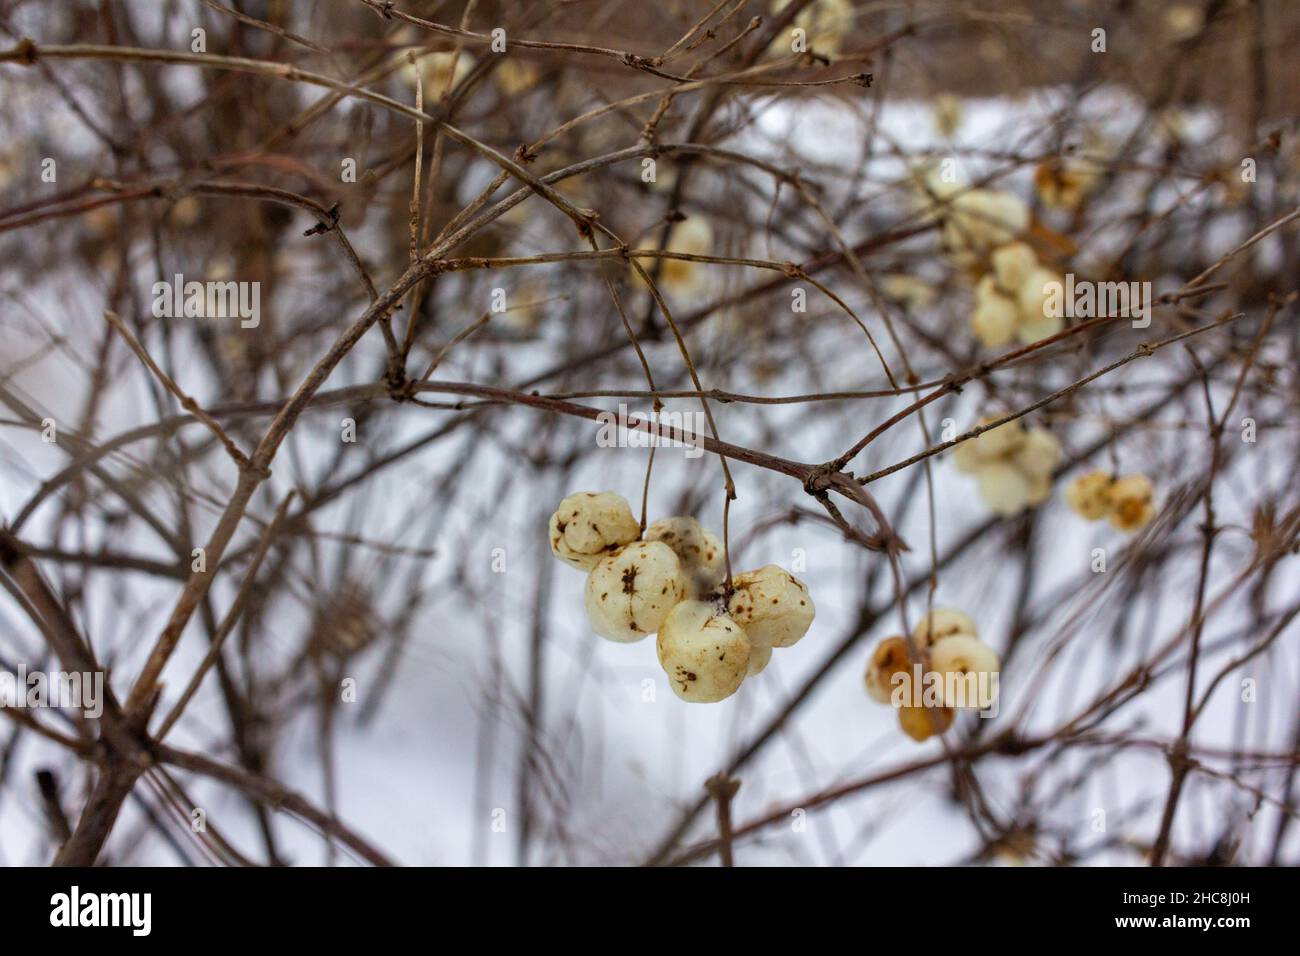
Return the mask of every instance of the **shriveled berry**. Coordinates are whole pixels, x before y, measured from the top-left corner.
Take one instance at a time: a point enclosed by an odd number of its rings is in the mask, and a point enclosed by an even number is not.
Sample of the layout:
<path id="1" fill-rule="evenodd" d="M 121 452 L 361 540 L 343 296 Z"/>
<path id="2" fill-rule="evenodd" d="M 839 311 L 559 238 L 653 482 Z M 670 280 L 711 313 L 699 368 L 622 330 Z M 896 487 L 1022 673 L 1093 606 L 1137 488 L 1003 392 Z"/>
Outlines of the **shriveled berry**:
<path id="1" fill-rule="evenodd" d="M 894 636 L 882 640 L 876 647 L 868 664 L 864 678 L 867 693 L 875 701 L 886 704 L 891 703 L 896 686 L 893 681 L 894 675 L 900 673 L 907 674 L 911 671 L 912 663 L 907 642 L 903 637 Z"/>

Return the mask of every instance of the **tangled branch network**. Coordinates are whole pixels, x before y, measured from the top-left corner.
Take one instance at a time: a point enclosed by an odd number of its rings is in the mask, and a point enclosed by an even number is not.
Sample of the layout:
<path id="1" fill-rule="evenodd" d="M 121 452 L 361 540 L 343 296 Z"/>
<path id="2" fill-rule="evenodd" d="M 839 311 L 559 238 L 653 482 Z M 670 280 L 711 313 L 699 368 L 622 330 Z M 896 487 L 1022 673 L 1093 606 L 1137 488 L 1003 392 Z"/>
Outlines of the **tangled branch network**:
<path id="1" fill-rule="evenodd" d="M 1296 76 L 1300 12 L 1286 2 L 1100 4 L 721 0 L 675 3 L 190 0 L 172 3 L 0 1 L 0 834 L 4 864 L 1151 864 L 1295 864 L 1300 725 L 1297 291 L 1300 177 Z"/>

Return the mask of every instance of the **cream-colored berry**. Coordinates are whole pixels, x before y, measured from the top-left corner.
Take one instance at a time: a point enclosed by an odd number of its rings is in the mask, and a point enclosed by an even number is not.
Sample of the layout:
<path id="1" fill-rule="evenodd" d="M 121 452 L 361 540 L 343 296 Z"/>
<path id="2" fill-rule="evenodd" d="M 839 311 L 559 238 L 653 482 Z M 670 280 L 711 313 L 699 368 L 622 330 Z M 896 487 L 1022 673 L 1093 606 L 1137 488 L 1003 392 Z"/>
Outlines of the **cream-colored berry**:
<path id="1" fill-rule="evenodd" d="M 613 492 L 583 492 L 568 496 L 561 501 L 549 524 L 550 543 L 555 557 L 582 570 L 591 571 L 601 559 L 640 537 L 640 527 L 625 498 Z"/>
<path id="2" fill-rule="evenodd" d="M 755 571 L 741 573 L 734 578 L 735 589 L 728 604 L 729 614 L 745 631 L 751 644 L 760 647 L 788 647 L 800 640 L 807 631 L 815 615 L 815 609 L 807 587 L 783 569 L 774 565 L 768 565 Z"/>
<path id="3" fill-rule="evenodd" d="M 971 635 L 959 634 L 940 639 L 930 650 L 930 669 L 944 678 L 942 685 L 942 703 L 949 707 L 985 707 L 991 704 L 997 692 L 997 675 L 1000 669 L 1000 663 L 996 652 L 981 640 Z"/>
<path id="4" fill-rule="evenodd" d="M 960 634 L 971 636 L 979 636 L 974 620 L 967 614 L 957 609 L 942 607 L 936 607 L 922 617 L 913 630 L 913 637 L 920 649 L 924 651 L 943 638 Z"/>
<path id="5" fill-rule="evenodd" d="M 1022 288 L 1027 277 L 1038 265 L 1036 254 L 1028 244 L 1023 242 L 1013 242 L 996 249 L 990 257 L 998 286 L 1009 292 L 1016 292 Z"/>
<path id="6" fill-rule="evenodd" d="M 969 439 L 956 444 L 952 450 L 952 459 L 955 466 L 959 471 L 970 474 L 977 473 L 987 460 L 981 453 L 974 439 Z"/>
<path id="7" fill-rule="evenodd" d="M 1025 439 L 1012 455 L 1012 463 L 1028 476 L 1032 478 L 1050 475 L 1061 459 L 1062 451 L 1060 444 L 1051 432 L 1043 428 L 1033 428 L 1026 433 Z"/>
<path id="8" fill-rule="evenodd" d="M 956 97 L 947 93 L 936 96 L 932 104 L 934 125 L 937 131 L 946 138 L 951 138 L 960 127 L 962 120 L 962 102 Z"/>
<path id="9" fill-rule="evenodd" d="M 1130 533 L 1137 531 L 1149 523 L 1154 516 L 1155 510 L 1152 500 L 1153 488 L 1151 481 L 1143 475 L 1135 474 L 1118 478 L 1110 488 L 1111 509 L 1108 516 L 1112 526 L 1119 530 Z"/>
<path id="10" fill-rule="evenodd" d="M 751 647 L 750 656 L 746 676 L 751 677 L 755 676 L 762 672 L 767 666 L 771 658 L 773 649 L 770 647 Z"/>
<path id="11" fill-rule="evenodd" d="M 910 673 L 912 663 L 907 642 L 903 637 L 895 636 L 884 639 L 876 647 L 868 664 L 864 677 L 864 682 L 868 695 L 876 702 L 890 704 L 895 688 L 893 678 L 896 673 Z"/>
<path id="12" fill-rule="evenodd" d="M 591 627 L 599 635 L 613 641 L 627 643 L 637 641 L 657 631 L 674 606 L 685 599 L 688 587 L 675 553 L 664 543 L 636 541 L 600 560 L 588 576 L 585 591 L 585 606 Z"/>
<path id="13" fill-rule="evenodd" d="M 646 541 L 663 541 L 677 554 L 683 571 L 692 589 L 691 596 L 698 599 L 713 592 L 722 582 L 725 575 L 725 551 L 717 537 L 704 529 L 695 517 L 675 516 L 656 521 L 649 525 L 644 536 Z"/>
<path id="14" fill-rule="evenodd" d="M 1017 468 L 1007 462 L 995 461 L 984 465 L 978 472 L 978 487 L 981 498 L 987 507 L 996 514 L 1007 516 L 1018 514 L 1028 505 L 1032 491 L 1030 480 Z"/>
<path id="15" fill-rule="evenodd" d="M 442 92 L 461 82 L 472 70 L 474 63 L 474 56 L 464 51 L 440 51 L 417 57 L 416 64 L 406 63 L 401 71 L 410 84 L 414 87 L 418 75 L 423 85 L 423 95 L 426 103 L 440 96 Z"/>
<path id="16" fill-rule="evenodd" d="M 687 600 L 675 605 L 661 624 L 656 642 L 658 658 L 676 695 L 685 701 L 707 703 L 723 700 L 738 689 L 748 673 L 751 657 L 751 647 L 741 626 L 725 614 L 720 614 L 713 603 Z"/>
<path id="17" fill-rule="evenodd" d="M 997 348 L 1010 342 L 1015 338 L 1019 316 L 1017 301 L 992 288 L 992 281 L 988 277 L 977 287 L 975 308 L 971 318 L 972 332 L 985 348 Z"/>
<path id="18" fill-rule="evenodd" d="M 1009 242 L 1029 226 L 1029 209 L 1022 200 L 1008 192 L 978 189 L 971 189 L 958 194 L 951 199 L 944 231 L 945 241 L 949 248 L 958 251 L 981 252 Z"/>
<path id="19" fill-rule="evenodd" d="M 952 708 L 934 708 L 907 706 L 899 708 L 898 716 L 900 728 L 913 740 L 921 742 L 947 730 L 954 720 L 954 712 Z"/>
<path id="20" fill-rule="evenodd" d="M 1017 338 L 1022 344 L 1029 345 L 1041 341 L 1057 334 L 1064 329 L 1064 320 L 1059 316 L 1044 316 L 1040 318 L 1032 319 L 1023 318 L 1016 331 Z"/>
<path id="21" fill-rule="evenodd" d="M 1043 267 L 1037 267 L 1028 273 L 1016 294 L 1021 312 L 1021 322 L 1017 334 L 1022 342 L 1029 344 L 1055 334 L 1063 328 L 1063 287 L 1060 276 L 1051 270 Z"/>
<path id="22" fill-rule="evenodd" d="M 1050 475 L 1034 475 L 1029 478 L 1028 485 L 1029 489 L 1027 501 L 1028 506 L 1038 506 L 1050 498 L 1052 483 Z"/>
<path id="23" fill-rule="evenodd" d="M 541 75 L 539 69 L 532 63 L 517 56 L 503 57 L 494 75 L 495 81 L 508 96 L 517 96 L 533 88 Z"/>
<path id="24" fill-rule="evenodd" d="M 659 282 L 664 291 L 675 295 L 690 296 L 700 292 L 708 280 L 708 265 L 691 259 L 665 258 L 661 260 Z M 678 223 L 674 228 L 666 251 L 687 255 L 706 256 L 711 253 L 714 239 L 712 228 L 707 220 L 697 215 Z M 649 259 L 641 263 L 647 272 L 651 272 Z M 640 288 L 641 282 L 638 276 L 635 285 Z"/>
<path id="25" fill-rule="evenodd" d="M 808 44 L 819 53 L 832 54 L 837 52 L 843 39 L 852 35 L 856 12 L 851 0 L 820 0 L 804 8 L 794 19 L 792 26 L 802 28 L 805 32 Z M 775 0 L 772 10 L 772 16 L 779 14 L 784 7 L 788 6 L 791 0 Z M 773 45 L 787 47 L 784 51 L 788 56 L 788 39 L 784 33 L 773 40 Z"/>
<path id="26" fill-rule="evenodd" d="M 1111 509 L 1111 491 L 1114 481 L 1111 474 L 1103 470 L 1096 470 L 1076 477 L 1067 487 L 1064 496 L 1068 506 L 1078 514 L 1088 520 L 1098 520 L 1108 515 Z"/>
<path id="27" fill-rule="evenodd" d="M 972 440 L 981 458 L 991 460 L 1013 453 L 1021 446 L 1025 437 L 1025 429 L 1020 419 L 1014 419 L 1001 425 L 982 432 Z M 997 419 L 985 417 L 978 423 L 982 426 Z"/>

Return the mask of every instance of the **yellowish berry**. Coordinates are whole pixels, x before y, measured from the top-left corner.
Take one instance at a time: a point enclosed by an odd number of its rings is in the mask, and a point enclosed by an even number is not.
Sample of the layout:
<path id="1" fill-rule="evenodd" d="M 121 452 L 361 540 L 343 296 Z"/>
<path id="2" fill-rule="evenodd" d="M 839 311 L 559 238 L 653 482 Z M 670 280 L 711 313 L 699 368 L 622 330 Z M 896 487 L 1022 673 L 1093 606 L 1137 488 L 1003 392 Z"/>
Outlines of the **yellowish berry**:
<path id="1" fill-rule="evenodd" d="M 1111 489 L 1114 482 L 1111 474 L 1103 470 L 1096 470 L 1076 477 L 1067 487 L 1064 496 L 1068 506 L 1078 514 L 1088 520 L 1098 520 L 1108 515 L 1112 507 L 1111 496 Z"/>
<path id="2" fill-rule="evenodd" d="M 540 75 L 536 66 L 530 61 L 514 56 L 504 57 L 494 73 L 495 80 L 504 93 L 510 96 L 520 95 L 535 86 Z"/>
<path id="3" fill-rule="evenodd" d="M 1041 164 L 1035 170 L 1034 178 L 1036 191 L 1044 204 L 1052 208 L 1070 210 L 1076 209 L 1095 187 L 1100 177 L 1097 169 L 1090 164 L 1081 162 L 1052 160 Z"/>
<path id="4" fill-rule="evenodd" d="M 417 74 L 422 82 L 423 99 L 426 103 L 439 97 L 446 91 L 452 88 L 467 76 L 473 68 L 474 60 L 472 55 L 462 50 L 458 53 L 454 51 L 440 51 L 422 55 L 416 51 L 416 64 L 406 63 L 402 71 L 404 77 L 414 88 Z"/>
<path id="5" fill-rule="evenodd" d="M 661 289 L 673 295 L 690 296 L 699 292 L 707 282 L 707 265 L 690 259 L 663 258 L 660 265 L 659 282 Z M 666 251 L 686 255 L 709 255 L 713 245 L 713 232 L 707 220 L 697 215 L 675 224 Z M 648 273 L 652 271 L 650 261 L 646 260 L 640 264 Z M 643 282 L 638 277 L 633 280 L 636 287 L 643 287 Z"/>
<path id="6" fill-rule="evenodd" d="M 1113 527 L 1127 533 L 1132 533 L 1140 529 L 1150 522 L 1156 511 L 1152 502 L 1153 488 L 1151 481 L 1144 476 L 1135 474 L 1122 477 L 1116 480 L 1110 490 L 1111 509 L 1108 517 Z"/>
<path id="7" fill-rule="evenodd" d="M 855 12 L 852 0 L 818 0 L 802 10 L 794 19 L 792 27 L 804 30 L 808 46 L 819 53 L 832 54 L 837 53 L 845 38 L 851 35 L 854 24 Z M 790 0 L 776 0 L 772 9 L 773 17 L 789 4 Z M 774 45 L 780 44 L 788 47 L 787 35 L 783 33 L 774 40 Z"/>
<path id="8" fill-rule="evenodd" d="M 961 101 L 955 96 L 945 93 L 935 97 L 933 104 L 933 119 L 937 131 L 946 138 L 951 138 L 960 127 L 962 120 L 962 110 Z"/>
<path id="9" fill-rule="evenodd" d="M 884 275 L 879 281 L 879 286 L 882 292 L 887 298 L 901 303 L 913 310 L 925 309 L 934 303 L 937 293 L 931 284 L 920 278 L 903 273 Z"/>
<path id="10" fill-rule="evenodd" d="M 952 724 L 955 712 L 950 708 L 932 708 L 907 706 L 899 709 L 898 716 L 900 728 L 912 739 L 918 742 L 923 742 L 931 737 L 945 732 Z"/>
<path id="11" fill-rule="evenodd" d="M 1050 496 L 1052 483 L 1049 475 L 1044 475 L 1029 476 L 1029 491 L 1027 502 L 1028 506 L 1038 506 L 1047 500 Z"/>
<path id="12" fill-rule="evenodd" d="M 864 682 L 868 695 L 874 700 L 880 703 L 889 704 L 895 689 L 893 679 L 895 674 L 911 672 L 912 663 L 907 642 L 903 637 L 896 636 L 883 639 L 875 649 L 869 661 L 864 677 Z"/>

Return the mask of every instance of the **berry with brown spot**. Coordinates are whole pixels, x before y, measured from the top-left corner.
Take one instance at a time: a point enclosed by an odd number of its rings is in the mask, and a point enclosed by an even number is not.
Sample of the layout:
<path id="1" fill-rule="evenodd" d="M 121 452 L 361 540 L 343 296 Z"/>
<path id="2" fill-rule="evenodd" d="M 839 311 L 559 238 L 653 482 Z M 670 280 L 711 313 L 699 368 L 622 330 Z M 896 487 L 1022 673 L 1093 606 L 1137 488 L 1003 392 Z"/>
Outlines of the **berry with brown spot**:
<path id="1" fill-rule="evenodd" d="M 633 542 L 599 561 L 589 574 L 585 590 L 585 607 L 592 629 L 599 635 L 613 641 L 627 643 L 638 641 L 657 631 L 670 610 L 686 597 L 687 585 L 676 556 L 668 546 L 660 542 Z"/>
<path id="2" fill-rule="evenodd" d="M 752 650 L 744 631 L 732 618 L 718 612 L 716 606 L 707 602 L 684 600 L 673 607 L 661 624 L 656 642 L 658 658 L 676 695 L 684 701 L 706 703 L 718 702 L 734 694 L 749 672 Z"/>

